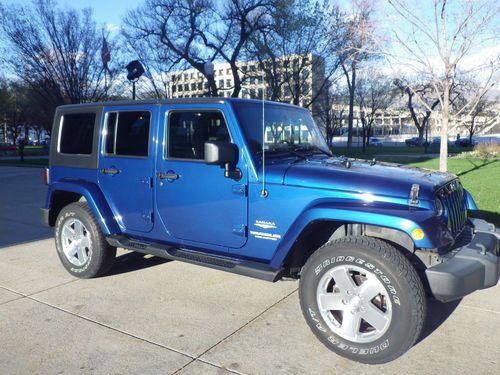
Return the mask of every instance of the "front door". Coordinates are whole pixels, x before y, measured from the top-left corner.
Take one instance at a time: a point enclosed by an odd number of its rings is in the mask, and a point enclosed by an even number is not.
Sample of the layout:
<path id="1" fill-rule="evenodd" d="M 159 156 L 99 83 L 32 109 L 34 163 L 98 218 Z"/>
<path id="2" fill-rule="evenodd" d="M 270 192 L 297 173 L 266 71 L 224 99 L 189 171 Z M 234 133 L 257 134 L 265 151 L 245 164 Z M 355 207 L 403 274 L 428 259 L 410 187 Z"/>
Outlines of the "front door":
<path id="1" fill-rule="evenodd" d="M 148 232 L 153 228 L 153 195 L 152 190 L 154 161 L 153 156 L 153 127 L 155 123 L 157 108 L 153 106 L 134 106 L 132 110 L 124 108 L 113 108 L 105 111 L 103 133 L 99 163 L 99 185 L 104 194 L 117 222 L 125 233 Z"/>
<path id="2" fill-rule="evenodd" d="M 156 176 L 157 210 L 167 232 L 178 240 L 236 248 L 242 247 L 246 241 L 247 208 L 246 186 L 247 174 L 241 159 L 238 166 L 243 172 L 242 180 L 237 181 L 224 177 L 224 171 L 220 166 L 204 164 L 204 145 L 206 141 L 232 141 L 222 106 L 211 104 L 195 110 L 178 105 L 164 110 L 165 117 L 164 146 L 163 156 L 159 152 Z"/>

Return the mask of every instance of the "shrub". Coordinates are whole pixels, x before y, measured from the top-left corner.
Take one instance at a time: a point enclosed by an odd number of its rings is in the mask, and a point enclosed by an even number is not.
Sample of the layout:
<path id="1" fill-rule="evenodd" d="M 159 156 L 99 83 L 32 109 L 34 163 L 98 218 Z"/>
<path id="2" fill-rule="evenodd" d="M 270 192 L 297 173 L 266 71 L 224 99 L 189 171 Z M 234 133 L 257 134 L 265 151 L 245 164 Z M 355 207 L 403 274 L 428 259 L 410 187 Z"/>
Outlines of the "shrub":
<path id="1" fill-rule="evenodd" d="M 473 151 L 467 152 L 462 152 L 454 157 L 461 158 L 467 158 L 490 159 L 495 159 L 500 158 L 500 143 L 481 143 L 473 147 Z"/>
<path id="2" fill-rule="evenodd" d="M 474 147 L 473 153 L 476 154 L 476 157 L 483 159 L 497 158 L 500 157 L 500 143 L 480 143 Z"/>

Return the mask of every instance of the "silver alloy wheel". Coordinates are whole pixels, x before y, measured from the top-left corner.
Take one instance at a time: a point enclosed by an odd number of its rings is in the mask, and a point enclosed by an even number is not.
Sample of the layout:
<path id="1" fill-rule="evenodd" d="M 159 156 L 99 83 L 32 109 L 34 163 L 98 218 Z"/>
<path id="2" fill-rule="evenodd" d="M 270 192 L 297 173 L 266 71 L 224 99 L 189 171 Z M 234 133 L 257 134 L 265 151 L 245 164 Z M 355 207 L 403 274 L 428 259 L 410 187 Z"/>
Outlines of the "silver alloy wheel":
<path id="1" fill-rule="evenodd" d="M 83 266 L 88 260 L 91 250 L 92 245 L 89 231 L 80 220 L 73 218 L 64 223 L 61 233 L 61 241 L 64 254 L 70 263 L 76 266 Z"/>
<path id="2" fill-rule="evenodd" d="M 352 265 L 341 265 L 333 268 L 323 275 L 318 285 L 317 292 L 317 302 L 321 316 L 333 332 L 343 338 L 356 343 L 368 343 L 379 339 L 387 330 L 390 325 L 392 316 L 392 306 L 390 297 L 381 281 L 372 273 L 363 268 Z"/>

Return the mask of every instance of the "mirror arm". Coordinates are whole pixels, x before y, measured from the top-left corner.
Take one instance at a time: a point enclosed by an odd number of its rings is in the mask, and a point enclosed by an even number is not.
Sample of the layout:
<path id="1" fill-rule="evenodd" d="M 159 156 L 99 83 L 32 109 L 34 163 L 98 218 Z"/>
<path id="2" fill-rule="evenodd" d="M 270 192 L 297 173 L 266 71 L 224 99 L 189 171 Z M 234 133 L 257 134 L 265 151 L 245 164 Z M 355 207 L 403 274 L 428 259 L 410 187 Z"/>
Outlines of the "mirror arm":
<path id="1" fill-rule="evenodd" d="M 237 181 L 241 180 L 242 176 L 242 173 L 240 169 L 229 163 L 226 163 L 224 169 L 224 176 L 225 178 L 229 178 L 234 180 Z"/>

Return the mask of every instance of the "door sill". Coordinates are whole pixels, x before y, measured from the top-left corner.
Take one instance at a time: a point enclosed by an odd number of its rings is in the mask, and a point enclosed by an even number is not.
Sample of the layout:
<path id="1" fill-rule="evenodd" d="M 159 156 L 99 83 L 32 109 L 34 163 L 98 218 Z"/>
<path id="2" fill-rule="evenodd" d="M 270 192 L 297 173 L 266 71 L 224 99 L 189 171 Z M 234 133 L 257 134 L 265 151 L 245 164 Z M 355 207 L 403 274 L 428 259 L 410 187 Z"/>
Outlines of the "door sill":
<path id="1" fill-rule="evenodd" d="M 185 249 L 160 244 L 134 240 L 122 235 L 111 235 L 106 238 L 108 243 L 112 246 L 126 249 L 152 255 L 171 260 L 176 260 L 242 275 L 262 280 L 273 282 L 280 280 L 284 273 L 284 268 L 276 269 L 272 268 L 268 265 L 263 263 L 226 257 Z"/>

